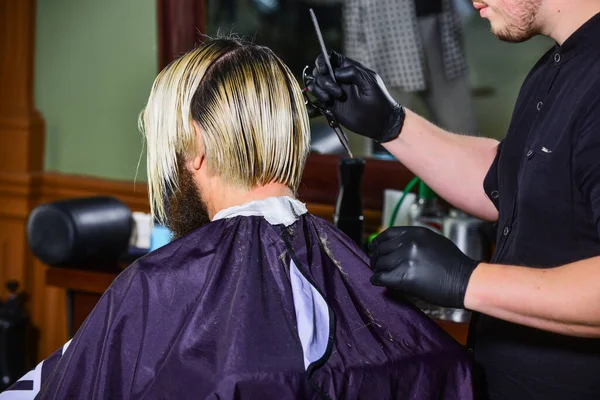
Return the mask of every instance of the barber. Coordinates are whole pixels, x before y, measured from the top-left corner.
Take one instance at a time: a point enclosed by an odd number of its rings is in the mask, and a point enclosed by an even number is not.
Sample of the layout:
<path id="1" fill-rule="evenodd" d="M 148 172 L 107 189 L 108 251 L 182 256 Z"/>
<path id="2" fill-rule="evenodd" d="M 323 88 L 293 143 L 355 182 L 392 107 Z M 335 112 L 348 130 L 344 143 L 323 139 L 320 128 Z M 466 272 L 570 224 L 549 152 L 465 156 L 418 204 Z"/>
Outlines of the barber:
<path id="1" fill-rule="evenodd" d="M 322 56 L 318 58 L 309 89 L 317 98 L 328 105 L 338 120 L 349 129 L 378 142 L 448 202 L 472 215 L 498 224 L 497 249 L 490 264 L 470 259 L 446 238 L 422 227 L 393 227 L 380 234 L 372 243 L 373 284 L 388 287 L 444 307 L 466 308 L 473 311 L 468 345 L 481 372 L 482 396 L 491 399 L 600 399 L 600 0 L 488 0 L 484 3 L 473 3 L 483 17 L 489 19 L 493 33 L 501 40 L 518 43 L 539 34 L 553 38 L 557 42 L 531 70 L 522 87 L 506 138 L 501 141 L 446 132 L 395 102 L 376 73 L 357 62 L 336 53 L 331 56 L 337 84 L 330 78 Z"/>

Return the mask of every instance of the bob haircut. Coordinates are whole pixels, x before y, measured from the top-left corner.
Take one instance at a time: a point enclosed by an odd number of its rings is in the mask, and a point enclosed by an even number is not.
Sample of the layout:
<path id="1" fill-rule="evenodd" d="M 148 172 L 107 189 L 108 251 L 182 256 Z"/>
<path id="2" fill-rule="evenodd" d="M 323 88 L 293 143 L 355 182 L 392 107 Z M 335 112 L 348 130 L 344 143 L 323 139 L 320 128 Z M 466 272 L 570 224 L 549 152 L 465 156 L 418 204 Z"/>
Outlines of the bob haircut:
<path id="1" fill-rule="evenodd" d="M 170 193 L 178 191 L 178 157 L 189 160 L 197 155 L 200 140 L 204 148 L 209 173 L 217 175 L 228 184 L 249 189 L 273 182 L 284 184 L 296 193 L 300 182 L 310 142 L 309 118 L 300 86 L 288 67 L 269 48 L 229 38 L 204 40 L 198 47 L 175 60 L 159 73 L 153 84 L 148 102 L 139 119 L 139 126 L 147 141 L 147 167 L 149 196 L 152 215 L 160 224 L 166 222 L 166 205 Z M 194 129 L 194 121 L 200 126 L 199 136 Z"/>

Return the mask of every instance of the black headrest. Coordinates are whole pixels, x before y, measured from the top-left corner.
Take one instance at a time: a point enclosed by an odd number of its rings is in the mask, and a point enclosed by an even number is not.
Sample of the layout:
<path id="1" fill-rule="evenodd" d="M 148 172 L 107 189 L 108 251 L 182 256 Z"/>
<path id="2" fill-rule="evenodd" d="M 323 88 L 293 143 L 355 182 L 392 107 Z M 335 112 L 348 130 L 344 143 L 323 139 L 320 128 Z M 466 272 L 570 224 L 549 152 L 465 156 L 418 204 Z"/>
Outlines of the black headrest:
<path id="1" fill-rule="evenodd" d="M 132 214 L 129 208 L 123 203 L 115 198 L 98 196 L 97 197 L 74 199 L 43 204 L 35 208 L 29 216 L 27 227 L 27 237 L 30 248 L 36 257 L 46 264 L 57 266 L 72 266 L 77 264 L 115 261 L 121 256 L 126 253 L 132 228 Z"/>

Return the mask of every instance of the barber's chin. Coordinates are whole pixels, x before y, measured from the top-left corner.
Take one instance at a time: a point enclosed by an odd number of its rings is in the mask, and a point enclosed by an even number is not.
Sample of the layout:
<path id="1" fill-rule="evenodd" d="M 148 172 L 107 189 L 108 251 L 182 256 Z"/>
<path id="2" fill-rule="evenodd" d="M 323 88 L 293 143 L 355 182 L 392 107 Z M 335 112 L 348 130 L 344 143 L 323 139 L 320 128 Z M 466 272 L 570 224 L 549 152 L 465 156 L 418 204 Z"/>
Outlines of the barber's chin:
<path id="1" fill-rule="evenodd" d="M 491 30 L 494 35 L 500 40 L 505 42 L 514 43 L 521 43 L 526 41 L 532 38 L 536 34 L 532 33 L 527 33 L 523 31 L 513 32 L 503 27 L 502 29 L 496 29 L 494 25 L 492 24 Z"/>

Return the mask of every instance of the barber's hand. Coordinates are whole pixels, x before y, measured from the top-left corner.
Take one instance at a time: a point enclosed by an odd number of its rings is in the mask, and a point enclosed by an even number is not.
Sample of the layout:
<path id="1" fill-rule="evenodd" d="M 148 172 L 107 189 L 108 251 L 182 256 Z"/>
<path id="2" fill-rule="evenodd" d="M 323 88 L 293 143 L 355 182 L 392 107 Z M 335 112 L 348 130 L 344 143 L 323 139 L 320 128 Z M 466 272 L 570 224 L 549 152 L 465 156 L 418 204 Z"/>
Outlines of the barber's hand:
<path id="1" fill-rule="evenodd" d="M 340 123 L 349 129 L 359 134 L 373 139 L 381 143 L 391 141 L 399 135 L 404 121 L 404 110 L 389 94 L 382 80 L 376 73 L 357 62 L 333 51 L 330 60 L 337 83 L 332 80 L 323 55 L 316 58 L 313 74 L 314 79 L 308 85 L 309 91 L 319 100 L 329 108 Z"/>
<path id="2" fill-rule="evenodd" d="M 464 297 L 471 274 L 479 263 L 467 256 L 449 239 L 426 228 L 418 227 L 393 227 L 378 235 L 371 243 L 370 249 L 374 250 L 371 260 L 371 266 L 376 271 L 371 279 L 371 283 L 378 286 L 386 286 L 403 292 L 419 298 L 429 303 L 444 307 L 457 308 L 464 308 Z"/>

